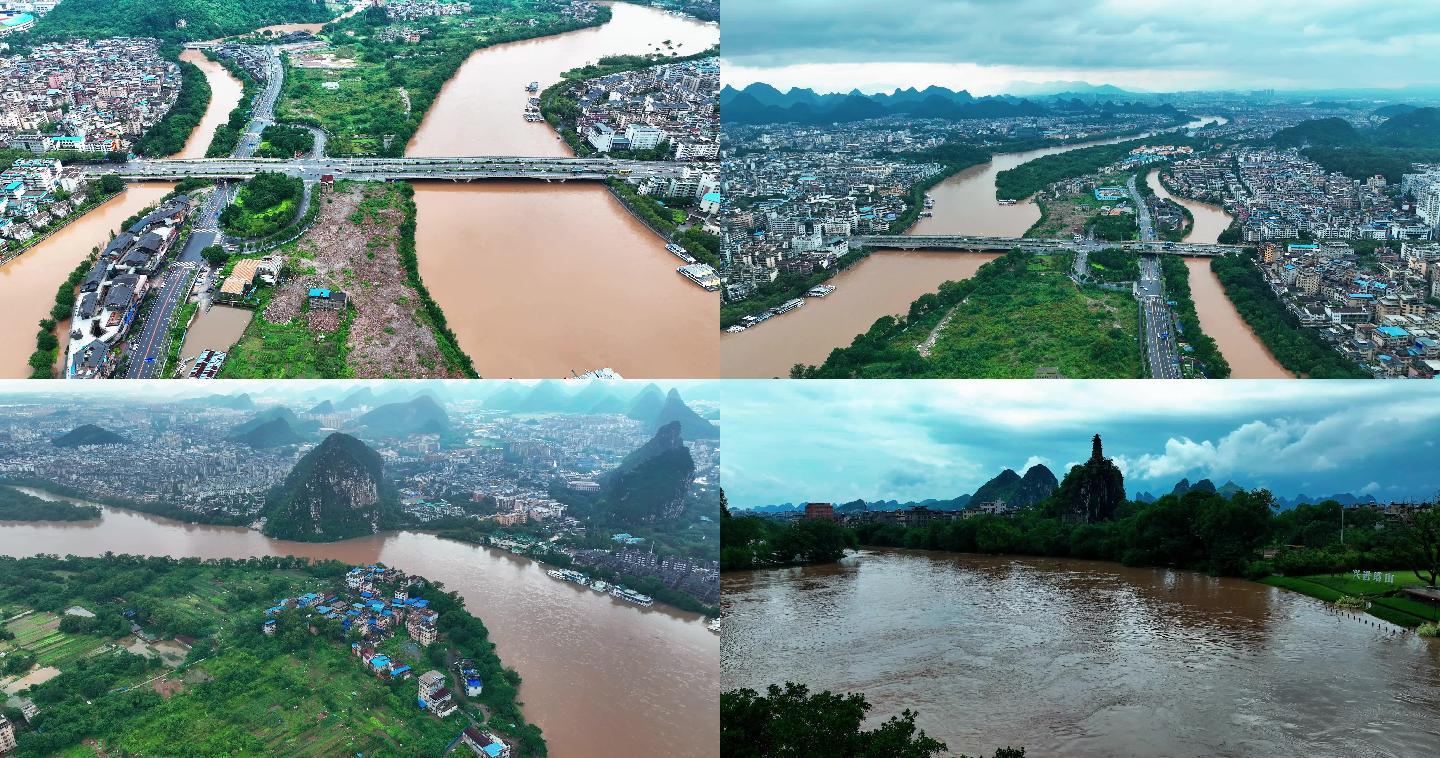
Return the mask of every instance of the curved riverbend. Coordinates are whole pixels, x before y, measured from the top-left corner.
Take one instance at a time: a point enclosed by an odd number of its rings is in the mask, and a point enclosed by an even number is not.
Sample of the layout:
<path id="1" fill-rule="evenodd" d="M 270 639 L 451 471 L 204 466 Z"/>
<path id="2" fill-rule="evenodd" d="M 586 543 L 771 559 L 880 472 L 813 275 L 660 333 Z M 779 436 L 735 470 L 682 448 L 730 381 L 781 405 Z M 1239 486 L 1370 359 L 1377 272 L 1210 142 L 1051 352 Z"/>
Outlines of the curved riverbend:
<path id="1" fill-rule="evenodd" d="M 645 609 L 546 575 L 542 565 L 524 557 L 411 532 L 394 532 L 335 543 L 307 543 L 272 540 L 250 529 L 189 524 L 136 512 L 102 506 L 102 518 L 91 522 L 0 523 L 0 555 L 54 554 L 97 555 L 105 552 L 211 558 L 292 555 L 362 564 L 378 560 L 437 581 L 465 596 L 469 610 L 484 621 L 503 661 L 522 675 L 521 699 L 527 717 L 542 728 L 552 756 L 690 756 L 710 758 L 718 755 L 717 640 L 698 615 L 657 606 Z"/>
<path id="2" fill-rule="evenodd" d="M 185 50 L 179 58 L 195 65 L 204 73 L 211 89 L 211 97 L 201 121 L 192 132 L 181 151 L 170 158 L 187 159 L 204 158 L 217 127 L 227 122 L 230 113 L 241 100 L 243 92 L 243 84 L 221 65 L 197 50 Z"/>
<path id="3" fill-rule="evenodd" d="M 872 724 L 908 708 L 919 711 L 918 725 L 957 752 L 990 751 L 1004 745 L 1022 746 L 1034 757 L 1138 755 L 1198 756 L 1429 755 L 1440 751 L 1440 645 L 1373 619 L 1337 611 L 1318 600 L 1256 583 L 1189 572 L 1075 560 L 999 557 L 883 550 L 867 551 L 834 565 L 732 574 L 721 579 L 727 613 L 722 642 L 722 688 L 759 687 L 787 679 L 823 689 L 864 692 L 873 705 Z"/>
<path id="4" fill-rule="evenodd" d="M 933 292 L 943 281 L 968 278 L 985 262 L 998 256 L 992 254 L 954 253 L 949 254 L 885 252 L 875 255 L 832 280 L 839 288 L 823 301 L 809 299 L 804 307 L 737 334 L 721 334 L 722 375 L 729 377 L 786 377 L 794 363 L 819 364 L 837 347 L 847 346 L 881 316 L 907 312 L 910 303 L 924 293 Z M 907 232 L 913 234 L 958 234 L 1021 237 L 1040 217 L 1039 207 L 1029 199 L 1010 205 L 997 204 L 995 183 L 998 173 L 1044 156 L 1151 136 L 1143 134 L 995 155 L 991 161 L 964 169 L 943 180 L 929 191 L 934 201 L 932 218 L 922 218 Z M 948 259 L 927 265 L 908 260 L 893 264 L 883 261 L 898 256 L 920 255 Z M 1206 116 L 1187 123 L 1184 128 L 1198 128 L 1220 119 Z"/>
<path id="5" fill-rule="evenodd" d="M 631 378 L 717 376 L 719 369 L 715 332 L 719 296 L 699 289 L 674 271 L 679 261 L 664 249 L 664 242 L 630 215 L 602 186 L 589 182 L 444 185 L 424 182 L 416 184 L 418 260 L 423 279 L 480 374 L 487 377 L 556 377 L 608 366 Z M 616 2 L 611 21 L 599 27 L 482 49 L 472 54 L 439 94 L 406 150 L 412 156 L 477 155 L 565 156 L 569 149 L 546 123 L 528 123 L 521 118 L 531 80 L 545 87 L 559 80 L 561 73 L 612 54 L 658 52 L 668 39 L 681 56 L 698 52 L 718 43 L 718 26 L 643 6 Z"/>
<path id="6" fill-rule="evenodd" d="M 1244 379 L 1267 378 L 1295 378 L 1274 357 L 1244 321 L 1227 296 L 1218 278 L 1211 270 L 1209 258 L 1186 258 L 1185 262 L 1190 274 L 1191 291 L 1202 330 L 1214 339 L 1231 368 L 1231 377 Z M 1214 244 L 1232 219 L 1221 207 L 1172 195 L 1159 179 L 1160 169 L 1155 169 L 1146 176 L 1147 183 L 1157 196 L 1174 201 L 1190 211 L 1195 224 L 1183 241 Z"/>
<path id="7" fill-rule="evenodd" d="M 894 251 L 874 254 L 829 281 L 838 288 L 825 298 L 807 298 L 805 306 L 740 333 L 722 333 L 720 347 L 723 377 L 786 378 L 795 362 L 816 365 L 823 363 L 835 347 L 848 346 L 856 335 L 866 332 L 880 316 L 905 314 L 913 301 L 949 280 L 963 280 L 973 276 L 980 266 L 999 256 L 993 253 Z"/>

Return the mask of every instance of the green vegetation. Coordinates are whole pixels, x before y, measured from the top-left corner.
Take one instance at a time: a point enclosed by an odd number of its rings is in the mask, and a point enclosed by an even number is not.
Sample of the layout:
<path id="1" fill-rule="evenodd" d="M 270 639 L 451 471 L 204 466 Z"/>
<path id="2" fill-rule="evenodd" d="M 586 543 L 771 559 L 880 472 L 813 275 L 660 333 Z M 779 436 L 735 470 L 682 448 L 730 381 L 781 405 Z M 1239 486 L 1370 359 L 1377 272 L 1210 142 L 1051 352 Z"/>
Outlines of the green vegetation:
<path id="1" fill-rule="evenodd" d="M 1134 214 L 1128 213 L 1113 215 L 1099 213 L 1091 218 L 1088 225 L 1097 239 L 1107 241 L 1118 241 L 1135 240 L 1139 238 L 1137 218 Z"/>
<path id="2" fill-rule="evenodd" d="M 720 18 L 719 5 L 719 0 L 623 0 L 627 2 L 685 13 L 704 21 L 719 22 Z"/>
<path id="3" fill-rule="evenodd" d="M 288 124 L 275 124 L 264 128 L 261 135 L 261 143 L 256 153 L 257 157 L 268 158 L 291 158 L 297 154 L 307 154 L 314 149 L 315 135 L 305 127 Z"/>
<path id="4" fill-rule="evenodd" d="M 694 203 L 694 198 L 658 198 L 639 194 L 633 186 L 619 179 L 609 179 L 605 181 L 612 194 L 639 220 L 657 234 L 685 248 L 697 261 L 719 268 L 720 241 L 718 237 L 693 226 L 682 228 L 689 214 L 682 208 Z"/>
<path id="5" fill-rule="evenodd" d="M 309 0 L 246 0 L 242 2 L 215 2 L 211 0 L 66 0 L 37 23 L 32 36 L 39 39 L 98 38 L 122 36 L 155 37 L 171 42 L 210 39 L 244 33 L 259 27 L 286 22 L 324 22 L 335 15 L 322 4 Z M 182 29 L 176 26 L 182 19 L 186 23 Z"/>
<path id="6" fill-rule="evenodd" d="M 1056 367 L 1065 378 L 1139 377 L 1141 365 L 1138 343 L 1138 308 L 1131 294 L 1075 285 L 1068 277 L 1071 255 L 1041 257 L 1017 250 L 982 266 L 970 280 L 943 283 L 937 291 L 919 297 L 904 317 L 883 316 L 845 348 L 836 348 L 822 366 L 791 369 L 794 378 L 894 378 L 943 377 L 1032 378 L 1041 367 Z M 916 348 L 928 342 L 930 356 L 923 357 Z M 949 322 L 939 326 L 949 313 Z"/>
<path id="7" fill-rule="evenodd" d="M 1329 171 L 1338 171 L 1352 178 L 1362 180 L 1378 174 L 1391 183 L 1399 182 L 1402 174 L 1409 172 L 1413 163 L 1440 162 L 1440 108 L 1419 108 L 1393 115 L 1377 127 L 1361 130 L 1342 118 L 1332 118 L 1311 120 L 1277 131 L 1269 141 L 1279 147 L 1302 147 L 1305 155 Z"/>
<path id="8" fill-rule="evenodd" d="M 252 116 L 253 110 L 252 103 L 263 87 L 260 82 L 231 59 L 226 58 L 217 60 L 233 76 L 242 83 L 242 97 L 229 114 L 226 123 L 217 126 L 206 153 L 206 157 L 228 157 L 234 152 L 243 133 Z"/>
<path id="9" fill-rule="evenodd" d="M 372 155 L 389 157 L 400 156 L 441 88 L 473 51 L 484 47 L 595 26 L 609 20 L 610 10 L 602 7 L 594 20 L 582 23 L 563 17 L 557 8 L 525 2 L 471 3 L 476 10 L 468 15 L 421 19 L 405 24 L 424 33 L 419 42 L 411 45 L 401 40 L 381 42 L 376 33 L 391 24 L 382 8 L 374 7 L 326 27 L 323 33 L 335 46 L 335 57 L 354 65 L 331 70 L 288 66 L 277 112 L 279 120 L 320 125 L 331 136 L 326 151 L 337 156 Z M 326 89 L 326 83 L 338 84 L 338 89 Z"/>
<path id="10" fill-rule="evenodd" d="M 1194 349 L 1189 357 L 1199 364 L 1198 368 L 1208 378 L 1228 378 L 1232 372 L 1228 362 L 1221 353 L 1215 340 L 1203 332 L 1191 291 L 1189 279 L 1189 270 L 1182 258 L 1172 255 L 1161 255 L 1160 260 L 1166 298 L 1173 304 L 1171 308 L 1181 329 L 1184 340 Z"/>
<path id="11" fill-rule="evenodd" d="M 220 225 L 227 233 L 244 238 L 255 238 L 273 234 L 291 223 L 303 198 L 304 188 L 301 179 L 276 172 L 261 172 L 243 184 L 237 194 L 233 203 L 225 208 L 220 215 Z"/>
<path id="12" fill-rule="evenodd" d="M 48 500 L 33 496 L 10 487 L 0 487 L 0 521 L 77 521 L 94 519 L 100 517 L 100 510 L 94 506 L 82 505 L 60 500 Z"/>
<path id="13" fill-rule="evenodd" d="M 338 331 L 317 335 L 308 328 L 302 316 L 283 323 L 272 323 L 261 317 L 253 318 L 240 339 L 230 350 L 220 373 L 221 378 L 309 379 L 318 378 L 346 378 L 354 376 L 346 361 L 348 350 L 346 345 L 354 313 L 352 308 L 342 317 Z M 262 297 L 256 313 L 262 312 L 269 299 L 267 295 Z"/>
<path id="14" fill-rule="evenodd" d="M 733 516 L 728 510 L 721 510 L 721 571 L 820 563 L 832 563 L 841 559 L 846 548 L 858 547 L 855 533 L 827 519 L 802 519 L 783 523 L 757 516 Z"/>
<path id="15" fill-rule="evenodd" d="M 422 579 L 409 590 L 427 599 L 439 616 L 439 641 L 425 648 L 410 646 L 403 632 L 379 643 L 379 650 L 418 669 L 449 671 L 452 659 L 472 658 L 485 684 L 483 695 L 472 699 L 451 688 L 463 714 L 442 721 L 415 707 L 414 682 L 381 680 L 350 653 L 350 639 L 338 622 L 306 620 L 301 609 L 277 613 L 278 632 L 271 637 L 260 632 L 265 608 L 281 598 L 309 592 L 344 594 L 344 564 L 289 558 L 203 560 L 115 556 L 62 559 L 44 556 L 0 561 L 0 601 L 14 639 L 3 644 L 16 668 L 54 664 L 62 673 L 27 692 L 42 710 L 18 735 L 19 756 L 70 754 L 88 740 L 95 751 L 139 755 L 174 754 L 180 745 L 192 755 L 269 754 L 301 755 L 440 754 L 469 718 L 513 738 L 520 756 L 544 756 L 547 750 L 538 728 L 526 723 L 516 700 L 520 676 L 500 663 L 484 625 L 465 610 L 462 598 Z M 156 641 L 147 642 L 130 635 L 132 620 Z M 74 605 L 86 609 L 92 617 L 61 614 Z"/>
<path id="16" fill-rule="evenodd" d="M 863 693 L 837 694 L 826 691 L 812 695 L 805 685 L 788 682 L 783 687 L 771 684 L 764 695 L 747 688 L 721 693 L 721 749 L 723 754 L 735 758 L 760 758 L 766 756 L 848 756 L 852 758 L 925 758 L 946 753 L 947 746 L 916 728 L 916 713 L 907 709 L 867 731 L 861 728 L 871 707 Z M 992 758 L 1025 758 L 1025 749 L 1007 748 L 995 750 Z"/>
<path id="17" fill-rule="evenodd" d="M 266 522 L 262 531 L 268 536 L 280 539 L 319 542 L 330 542 L 372 534 L 378 530 L 396 528 L 401 513 L 397 494 L 392 483 L 385 477 L 381 456 L 358 438 L 338 432 L 329 435 L 319 444 L 305 453 L 287 475 L 283 483 L 270 491 L 263 512 Z"/>
<path id="18" fill-rule="evenodd" d="M 186 61 L 178 61 L 182 77 L 181 88 L 175 103 L 167 114 L 134 144 L 134 153 L 148 157 L 164 157 L 180 152 L 191 134 L 202 119 L 211 97 L 211 88 L 203 72 L 195 65 Z"/>
<path id="19" fill-rule="evenodd" d="M 1370 378 L 1370 374 L 1342 357 L 1313 330 L 1302 328 L 1297 320 L 1275 296 L 1266 284 L 1254 261 L 1253 253 L 1215 257 L 1211 262 L 1211 267 L 1224 287 L 1227 296 L 1245 321 L 1266 346 L 1269 351 L 1287 370 L 1313 378 Z"/>
<path id="20" fill-rule="evenodd" d="M 1090 276 L 1099 281 L 1110 282 L 1130 282 L 1140 279 L 1139 258 L 1137 253 L 1119 248 L 1106 248 L 1089 254 L 1087 258 L 1087 270 Z"/>
<path id="21" fill-rule="evenodd" d="M 996 177 L 996 199 L 1025 199 L 1055 182 L 1088 175 L 1120 160 L 1129 154 L 1131 150 L 1153 140 L 1142 139 L 1110 144 L 1099 145 L 1043 156 L 998 173 Z M 1183 138 L 1171 136 L 1166 142 L 1184 142 Z"/>

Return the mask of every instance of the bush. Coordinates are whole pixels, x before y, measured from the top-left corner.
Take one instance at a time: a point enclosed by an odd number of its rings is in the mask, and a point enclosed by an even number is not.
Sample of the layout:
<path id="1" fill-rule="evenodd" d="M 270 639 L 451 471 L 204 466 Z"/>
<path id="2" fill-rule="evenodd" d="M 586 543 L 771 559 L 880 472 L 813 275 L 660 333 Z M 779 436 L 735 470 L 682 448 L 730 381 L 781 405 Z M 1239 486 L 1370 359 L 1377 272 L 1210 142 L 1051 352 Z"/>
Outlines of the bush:
<path id="1" fill-rule="evenodd" d="M 1440 637 L 1440 622 L 1432 622 L 1419 625 L 1416 630 L 1420 636 L 1429 637 Z"/>

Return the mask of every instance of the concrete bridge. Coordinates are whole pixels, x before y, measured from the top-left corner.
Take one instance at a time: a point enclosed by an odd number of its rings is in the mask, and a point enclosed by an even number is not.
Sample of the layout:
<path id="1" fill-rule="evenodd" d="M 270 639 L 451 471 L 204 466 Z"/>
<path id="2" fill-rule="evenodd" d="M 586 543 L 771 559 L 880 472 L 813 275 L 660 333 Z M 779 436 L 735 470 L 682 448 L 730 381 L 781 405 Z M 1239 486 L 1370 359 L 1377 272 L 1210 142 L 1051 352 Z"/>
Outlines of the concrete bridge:
<path id="1" fill-rule="evenodd" d="M 313 182 L 326 175 L 341 179 L 376 181 L 409 180 L 473 181 L 478 180 L 601 180 L 612 178 L 679 177 L 689 166 L 683 163 L 586 158 L 501 157 L 393 158 L 347 158 L 325 157 L 295 159 L 225 158 L 136 160 L 123 163 L 98 164 L 85 167 L 86 174 L 92 176 L 114 175 L 128 181 L 165 180 L 176 181 L 187 178 L 220 179 L 247 179 L 260 172 L 278 172 Z"/>
<path id="2" fill-rule="evenodd" d="M 1082 248 L 1093 250 L 1115 247 L 1139 252 L 1188 256 L 1210 257 L 1243 251 L 1245 246 L 1237 245 L 1130 241 L 1118 242 L 1088 241 L 1076 242 L 1069 239 L 1047 239 L 954 235 L 872 235 L 850 237 L 850 247 L 867 247 L 912 250 L 1008 251 L 1016 248 L 1037 252 L 1067 251 Z"/>

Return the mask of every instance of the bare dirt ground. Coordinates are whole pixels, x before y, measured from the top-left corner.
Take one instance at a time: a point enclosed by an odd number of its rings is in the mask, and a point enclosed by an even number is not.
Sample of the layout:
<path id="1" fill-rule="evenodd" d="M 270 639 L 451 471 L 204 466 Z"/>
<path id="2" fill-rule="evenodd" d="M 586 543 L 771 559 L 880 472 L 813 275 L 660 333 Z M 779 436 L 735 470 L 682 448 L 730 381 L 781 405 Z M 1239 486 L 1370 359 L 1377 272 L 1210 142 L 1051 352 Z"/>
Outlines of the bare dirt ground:
<path id="1" fill-rule="evenodd" d="M 342 183 L 336 189 L 321 191 L 316 200 L 321 204 L 317 222 L 289 254 L 289 267 L 294 274 L 279 287 L 262 315 L 270 323 L 284 323 L 301 314 L 310 287 L 322 287 L 345 292 L 354 315 L 347 340 L 347 363 L 359 378 L 453 378 L 461 375 L 446 368 L 431 328 L 422 318 L 419 297 L 407 283 L 397 247 L 399 227 L 404 218 L 399 189 L 378 183 Z M 305 313 L 308 328 L 318 333 L 331 333 L 341 326 L 338 312 L 312 309 Z"/>

